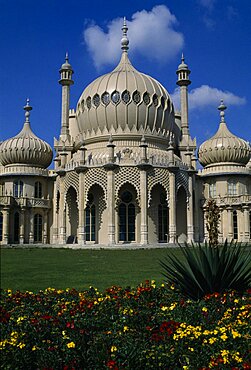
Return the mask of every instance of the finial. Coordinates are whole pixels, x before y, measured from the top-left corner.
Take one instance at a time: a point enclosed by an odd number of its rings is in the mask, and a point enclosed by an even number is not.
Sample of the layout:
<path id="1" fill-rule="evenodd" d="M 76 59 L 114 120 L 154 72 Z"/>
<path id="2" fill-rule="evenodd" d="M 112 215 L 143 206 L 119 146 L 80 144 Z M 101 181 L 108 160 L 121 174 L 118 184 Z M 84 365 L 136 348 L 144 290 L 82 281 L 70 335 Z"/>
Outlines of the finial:
<path id="1" fill-rule="evenodd" d="M 24 106 L 25 114 L 26 119 L 25 122 L 29 123 L 29 120 L 30 112 L 32 109 L 32 108 L 29 104 L 30 101 L 28 97 L 26 100 L 26 105 Z"/>
<path id="2" fill-rule="evenodd" d="M 183 51 L 182 54 L 181 61 L 183 65 L 185 60 L 184 56 Z"/>
<path id="3" fill-rule="evenodd" d="M 224 112 L 227 108 L 224 104 L 223 100 L 222 98 L 220 105 L 219 104 L 218 109 L 220 112 L 221 122 L 225 122 L 225 112 Z"/>
<path id="4" fill-rule="evenodd" d="M 69 61 L 68 52 L 66 52 L 65 58 L 65 62 L 68 63 Z"/>
<path id="5" fill-rule="evenodd" d="M 122 29 L 123 33 L 121 41 L 121 48 L 125 53 L 129 49 L 128 44 L 129 46 L 129 41 L 127 35 L 128 28 L 127 25 L 126 21 L 126 17 L 124 17 L 124 21 Z"/>

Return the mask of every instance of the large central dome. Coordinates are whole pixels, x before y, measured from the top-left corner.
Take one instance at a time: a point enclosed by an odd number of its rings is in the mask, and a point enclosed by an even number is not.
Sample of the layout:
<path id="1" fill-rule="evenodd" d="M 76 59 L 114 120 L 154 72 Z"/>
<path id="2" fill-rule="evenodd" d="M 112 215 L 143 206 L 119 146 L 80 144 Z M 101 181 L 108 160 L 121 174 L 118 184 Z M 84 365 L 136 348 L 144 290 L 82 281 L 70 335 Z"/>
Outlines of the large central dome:
<path id="1" fill-rule="evenodd" d="M 113 71 L 98 78 L 89 85 L 83 92 L 77 104 L 76 115 L 79 131 L 85 138 L 94 137 L 98 137 L 109 134 L 118 135 L 125 133 L 130 133 L 136 136 L 149 133 L 148 134 L 164 138 L 168 137 L 171 132 L 178 133 L 178 129 L 175 124 L 174 108 L 169 95 L 165 88 L 157 81 L 153 78 L 137 71 L 132 65 L 128 57 L 128 41 L 126 33 L 127 28 L 125 23 L 123 27 L 122 50 L 122 54 L 121 59 L 118 65 Z"/>

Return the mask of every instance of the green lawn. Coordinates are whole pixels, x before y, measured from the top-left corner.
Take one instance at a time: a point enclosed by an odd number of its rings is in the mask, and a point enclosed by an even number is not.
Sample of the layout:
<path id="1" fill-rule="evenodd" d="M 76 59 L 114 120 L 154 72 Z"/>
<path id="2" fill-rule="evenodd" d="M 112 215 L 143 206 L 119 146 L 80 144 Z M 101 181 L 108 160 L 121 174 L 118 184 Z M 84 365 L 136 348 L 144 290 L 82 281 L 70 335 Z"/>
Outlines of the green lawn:
<path id="1" fill-rule="evenodd" d="M 1 249 L 1 288 L 9 288 L 13 290 L 29 290 L 34 292 L 49 287 L 54 287 L 59 289 L 72 288 L 82 290 L 91 286 L 97 287 L 100 291 L 112 285 L 119 285 L 123 287 L 130 286 L 135 286 L 147 279 L 151 280 L 155 280 L 160 283 L 163 281 L 159 260 L 170 253 L 170 249 L 130 250 L 81 250 L 59 249 Z M 180 255 L 179 249 L 173 247 L 172 251 L 176 254 Z"/>

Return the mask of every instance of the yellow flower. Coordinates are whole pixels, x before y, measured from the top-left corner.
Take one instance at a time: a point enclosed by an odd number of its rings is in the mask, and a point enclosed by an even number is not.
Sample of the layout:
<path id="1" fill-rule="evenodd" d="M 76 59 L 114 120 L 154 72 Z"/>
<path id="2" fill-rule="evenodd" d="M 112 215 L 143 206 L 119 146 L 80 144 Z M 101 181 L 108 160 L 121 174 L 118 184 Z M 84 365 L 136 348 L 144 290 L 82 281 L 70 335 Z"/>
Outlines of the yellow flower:
<path id="1" fill-rule="evenodd" d="M 192 352 L 194 351 L 194 348 L 190 347 L 187 348 Z"/>
<path id="2" fill-rule="evenodd" d="M 73 342 L 69 342 L 68 344 L 67 342 L 67 347 L 70 348 L 75 348 L 75 343 Z"/>
<path id="3" fill-rule="evenodd" d="M 36 348 L 38 347 L 34 346 L 32 347 L 32 351 L 34 351 L 38 349 Z"/>
<path id="4" fill-rule="evenodd" d="M 125 332 L 129 330 L 128 326 L 124 326 L 123 331 Z"/>
<path id="5" fill-rule="evenodd" d="M 240 337 L 241 337 L 241 334 L 240 334 L 236 331 L 232 329 L 231 331 L 233 338 Z"/>
<path id="6" fill-rule="evenodd" d="M 166 306 L 164 306 L 160 308 L 162 309 L 160 310 L 164 311 L 168 310 L 168 307 Z"/>
<path id="7" fill-rule="evenodd" d="M 111 352 L 116 352 L 117 351 L 117 347 L 116 346 L 112 346 L 111 348 Z"/>
<path id="8" fill-rule="evenodd" d="M 219 337 L 224 341 L 226 341 L 228 337 L 227 336 L 225 333 Z"/>
<path id="9" fill-rule="evenodd" d="M 218 340 L 214 337 L 212 337 L 209 339 L 209 343 L 212 344 Z"/>
<path id="10" fill-rule="evenodd" d="M 205 307 L 203 307 L 202 310 L 203 312 L 207 312 L 209 310 Z"/>
<path id="11" fill-rule="evenodd" d="M 17 346 L 18 347 L 21 349 L 24 347 L 25 347 L 25 343 L 20 342 Z"/>

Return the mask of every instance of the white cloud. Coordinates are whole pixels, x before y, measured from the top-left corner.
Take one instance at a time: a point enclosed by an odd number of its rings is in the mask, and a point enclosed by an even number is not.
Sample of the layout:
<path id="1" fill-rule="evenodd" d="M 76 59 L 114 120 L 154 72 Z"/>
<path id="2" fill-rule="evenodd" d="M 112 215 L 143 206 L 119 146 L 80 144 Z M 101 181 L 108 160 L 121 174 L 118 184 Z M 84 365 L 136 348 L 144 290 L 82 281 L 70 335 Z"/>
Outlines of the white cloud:
<path id="1" fill-rule="evenodd" d="M 178 23 L 176 18 L 165 5 L 159 5 L 154 7 L 151 11 L 142 10 L 133 14 L 131 21 L 127 21 L 130 53 L 138 53 L 145 58 L 157 61 L 163 63 L 175 57 L 181 50 L 184 44 L 184 38 L 182 33 L 176 31 L 174 28 Z M 106 33 L 102 28 L 95 24 L 89 25 L 84 31 L 83 35 L 89 51 L 97 68 L 107 64 L 114 64 L 119 58 L 121 52 L 120 47 L 120 40 L 122 36 L 121 28 L 123 24 L 123 18 L 117 18 L 108 23 Z"/>
<path id="2" fill-rule="evenodd" d="M 228 91 L 223 91 L 219 89 L 211 87 L 207 85 L 203 85 L 199 87 L 191 90 L 188 97 L 189 101 L 189 109 L 202 109 L 206 107 L 216 107 L 220 104 L 220 100 L 223 99 L 224 103 L 229 106 L 232 105 L 242 105 L 246 103 L 245 97 L 240 97 Z M 171 96 L 176 109 L 180 109 L 179 92 L 179 88 L 176 88 L 174 92 Z"/>

